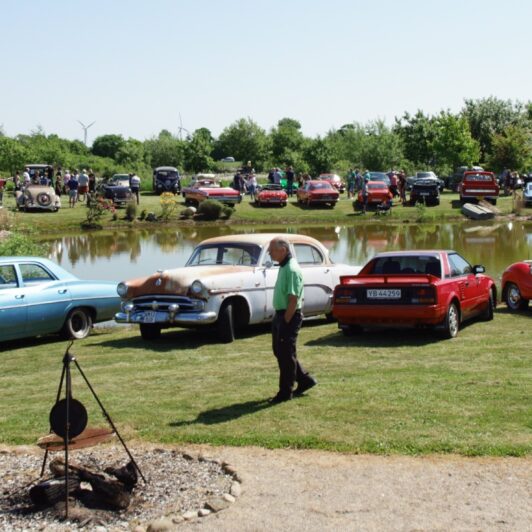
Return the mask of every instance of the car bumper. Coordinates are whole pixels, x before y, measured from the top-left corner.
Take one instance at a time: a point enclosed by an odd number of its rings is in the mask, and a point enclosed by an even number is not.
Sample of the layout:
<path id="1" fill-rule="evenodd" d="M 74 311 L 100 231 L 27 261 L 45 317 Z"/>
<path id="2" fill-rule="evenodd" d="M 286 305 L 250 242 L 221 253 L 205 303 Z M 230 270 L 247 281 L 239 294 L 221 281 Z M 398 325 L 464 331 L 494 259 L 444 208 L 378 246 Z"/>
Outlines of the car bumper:
<path id="1" fill-rule="evenodd" d="M 164 327 L 179 326 L 185 326 L 205 325 L 214 323 L 217 319 L 215 311 L 178 313 L 173 314 L 169 312 L 157 310 L 158 311 L 138 311 L 129 313 L 121 312 L 116 313 L 114 318 L 117 323 L 146 324 L 157 324 Z"/>
<path id="2" fill-rule="evenodd" d="M 446 313 L 446 307 L 435 305 L 427 306 L 423 305 L 409 306 L 404 305 L 390 306 L 383 305 L 373 306 L 359 306 L 355 308 L 351 305 L 335 305 L 333 308 L 333 315 L 338 321 L 340 325 L 385 326 L 402 326 L 435 325 L 439 324 L 444 320 Z"/>

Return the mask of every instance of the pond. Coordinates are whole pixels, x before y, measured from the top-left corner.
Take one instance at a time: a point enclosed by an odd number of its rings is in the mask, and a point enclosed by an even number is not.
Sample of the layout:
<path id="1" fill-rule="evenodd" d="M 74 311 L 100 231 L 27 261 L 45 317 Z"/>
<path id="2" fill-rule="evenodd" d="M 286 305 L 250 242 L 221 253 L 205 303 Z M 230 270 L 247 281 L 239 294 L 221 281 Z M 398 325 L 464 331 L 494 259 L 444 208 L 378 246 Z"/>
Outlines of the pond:
<path id="1" fill-rule="evenodd" d="M 238 226 L 182 227 L 175 229 L 139 229 L 124 231 L 108 231 L 84 233 L 45 240 L 50 246 L 50 258 L 78 276 L 87 279 L 124 280 L 151 274 L 157 270 L 183 266 L 196 245 L 204 239 L 224 234 L 272 232 L 277 233 L 290 232 L 307 234 L 321 241 L 329 250 L 334 261 L 358 265 L 362 265 L 377 252 L 389 250 L 424 249 L 455 249 L 472 263 L 485 265 L 488 274 L 499 279 L 504 269 L 513 262 L 532 257 L 532 223 L 517 221 L 478 223 L 405 224 L 399 225 L 378 223 L 362 225 L 271 227 L 258 226 L 246 227 Z"/>

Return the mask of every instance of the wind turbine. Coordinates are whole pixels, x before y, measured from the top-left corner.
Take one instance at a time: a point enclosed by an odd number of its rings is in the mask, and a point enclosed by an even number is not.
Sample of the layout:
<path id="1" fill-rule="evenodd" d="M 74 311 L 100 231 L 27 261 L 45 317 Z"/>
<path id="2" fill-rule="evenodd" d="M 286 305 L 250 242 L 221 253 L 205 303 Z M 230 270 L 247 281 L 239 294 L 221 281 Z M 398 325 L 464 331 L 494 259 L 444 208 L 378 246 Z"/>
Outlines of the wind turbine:
<path id="1" fill-rule="evenodd" d="M 96 122 L 94 121 L 88 125 L 83 124 L 79 119 L 78 122 L 82 127 L 84 131 L 84 144 L 87 145 L 87 130 Z"/>
<path id="2" fill-rule="evenodd" d="M 178 135 L 180 140 L 182 140 L 182 132 L 184 131 L 188 134 L 186 135 L 190 135 L 190 133 L 187 129 L 183 127 L 182 122 L 181 114 L 179 112 L 179 120 Z"/>

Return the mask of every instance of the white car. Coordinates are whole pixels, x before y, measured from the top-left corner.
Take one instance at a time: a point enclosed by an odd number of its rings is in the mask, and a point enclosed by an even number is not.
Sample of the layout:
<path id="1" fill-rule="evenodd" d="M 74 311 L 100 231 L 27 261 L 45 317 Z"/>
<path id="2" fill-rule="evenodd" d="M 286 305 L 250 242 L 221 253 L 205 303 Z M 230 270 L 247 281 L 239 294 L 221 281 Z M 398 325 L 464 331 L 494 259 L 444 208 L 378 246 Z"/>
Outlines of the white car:
<path id="1" fill-rule="evenodd" d="M 532 180 L 526 182 L 523 188 L 523 198 L 526 206 L 532 205 Z"/>
<path id="2" fill-rule="evenodd" d="M 270 322 L 274 316 L 273 301 L 273 291 L 279 268 L 272 260 L 268 251 L 269 243 L 276 234 L 240 234 L 207 239 L 197 246 L 184 267 L 164 271 L 160 270 L 150 276 L 120 283 L 116 289 L 122 300 L 122 312 L 115 314 L 115 320 L 120 323 L 139 324 L 142 338 L 150 340 L 159 338 L 162 328 L 214 326 L 222 342 L 232 342 L 235 337 L 235 331 L 250 324 Z M 303 272 L 304 282 L 303 316 L 330 315 L 333 291 L 342 275 L 355 275 L 361 267 L 335 264 L 331 261 L 327 248 L 318 241 L 305 235 L 285 234 L 286 239 L 290 241 L 292 255 L 296 258 Z"/>
<path id="3" fill-rule="evenodd" d="M 56 213 L 61 206 L 60 197 L 56 195 L 54 188 L 50 186 L 30 184 L 21 191 L 16 191 L 16 203 L 19 210 L 48 210 Z"/>

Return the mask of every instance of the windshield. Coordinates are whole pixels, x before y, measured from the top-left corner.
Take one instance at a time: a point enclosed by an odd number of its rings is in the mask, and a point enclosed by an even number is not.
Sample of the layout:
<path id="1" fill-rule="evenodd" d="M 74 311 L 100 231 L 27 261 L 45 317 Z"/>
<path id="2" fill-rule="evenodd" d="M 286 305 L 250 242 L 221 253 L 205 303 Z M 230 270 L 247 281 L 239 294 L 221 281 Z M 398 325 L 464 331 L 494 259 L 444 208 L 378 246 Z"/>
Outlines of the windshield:
<path id="1" fill-rule="evenodd" d="M 440 261 L 435 256 L 419 255 L 410 256 L 406 255 L 405 256 L 383 257 L 379 257 L 374 260 L 371 270 L 367 273 L 378 274 L 431 274 L 441 278 L 441 272 Z"/>
<path id="2" fill-rule="evenodd" d="M 155 178 L 163 180 L 170 179 L 178 179 L 179 175 L 177 171 L 158 171 Z"/>
<path id="3" fill-rule="evenodd" d="M 309 190 L 313 190 L 324 189 L 329 190 L 331 189 L 331 185 L 327 182 L 322 182 L 324 183 L 317 183 L 309 185 Z"/>
<path id="4" fill-rule="evenodd" d="M 260 246 L 253 244 L 212 244 L 214 245 L 199 246 L 194 251 L 186 266 L 214 265 L 240 265 L 253 266 L 257 265 L 260 255 L 261 250 Z"/>

